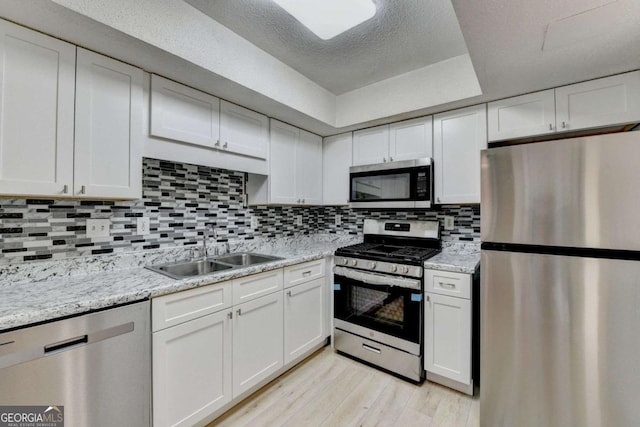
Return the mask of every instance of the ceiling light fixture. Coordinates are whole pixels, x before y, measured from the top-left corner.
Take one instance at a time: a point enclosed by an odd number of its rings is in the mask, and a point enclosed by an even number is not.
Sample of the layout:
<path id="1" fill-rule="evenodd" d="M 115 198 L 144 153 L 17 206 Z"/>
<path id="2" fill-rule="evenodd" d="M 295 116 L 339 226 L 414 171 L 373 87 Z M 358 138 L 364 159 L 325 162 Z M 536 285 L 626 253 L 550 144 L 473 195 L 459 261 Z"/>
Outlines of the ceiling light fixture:
<path id="1" fill-rule="evenodd" d="M 376 12 L 376 7 L 372 0 L 272 0 L 310 30 L 323 40 L 328 40 L 368 20 L 374 16 Z"/>

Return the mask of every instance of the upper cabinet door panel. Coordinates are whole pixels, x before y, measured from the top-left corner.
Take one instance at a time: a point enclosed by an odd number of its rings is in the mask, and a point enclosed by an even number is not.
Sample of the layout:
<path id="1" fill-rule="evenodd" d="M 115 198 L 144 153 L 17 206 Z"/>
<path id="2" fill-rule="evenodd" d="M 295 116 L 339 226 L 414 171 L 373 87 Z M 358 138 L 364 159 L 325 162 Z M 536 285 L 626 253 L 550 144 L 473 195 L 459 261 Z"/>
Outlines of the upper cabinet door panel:
<path id="1" fill-rule="evenodd" d="M 71 195 L 73 175 L 73 142 L 75 71 L 75 46 L 7 22 L 0 19 L 0 194 L 56 196 Z"/>
<path id="2" fill-rule="evenodd" d="M 328 137 L 323 140 L 323 203 L 326 205 L 347 205 L 349 198 L 349 168 L 352 164 L 352 133 L 349 133 Z"/>
<path id="3" fill-rule="evenodd" d="M 556 89 L 556 112 L 558 131 L 566 131 L 636 122 L 640 121 L 640 71 L 633 72 L 561 87 Z"/>
<path id="4" fill-rule="evenodd" d="M 298 189 L 298 194 L 301 199 L 301 204 L 314 205 L 318 205 L 322 203 L 323 182 L 322 175 L 322 137 L 300 129 L 300 134 L 296 150 L 296 181 Z"/>
<path id="5" fill-rule="evenodd" d="M 433 156 L 432 144 L 432 135 L 433 131 L 432 122 L 432 116 L 429 116 L 390 124 L 389 161 L 394 161 L 409 160 Z"/>
<path id="6" fill-rule="evenodd" d="M 269 184 L 270 186 L 270 202 L 290 204 L 296 203 L 299 198 L 296 183 L 296 147 L 299 136 L 299 129 L 287 124 L 271 119 L 270 170 Z"/>
<path id="7" fill-rule="evenodd" d="M 488 131 L 489 141 L 495 141 L 512 139 L 534 135 L 542 135 L 556 132 L 555 105 L 554 89 L 547 90 L 492 102 L 488 104 Z"/>
<path id="8" fill-rule="evenodd" d="M 76 129 L 74 194 L 78 196 L 114 198 L 141 198 L 142 152 L 142 86 L 143 72 L 139 69 L 78 47 L 76 91 Z"/>
<path id="9" fill-rule="evenodd" d="M 266 159 L 268 155 L 269 137 L 269 120 L 266 116 L 228 102 L 223 100 L 221 101 L 220 130 L 220 140 L 223 150 L 263 159 Z"/>
<path id="10" fill-rule="evenodd" d="M 353 166 L 380 163 L 388 161 L 389 154 L 389 125 L 385 125 L 353 132 Z"/>
<path id="11" fill-rule="evenodd" d="M 220 99 L 213 96 L 156 75 L 151 76 L 151 135 L 213 148 L 218 148 L 220 135 Z"/>

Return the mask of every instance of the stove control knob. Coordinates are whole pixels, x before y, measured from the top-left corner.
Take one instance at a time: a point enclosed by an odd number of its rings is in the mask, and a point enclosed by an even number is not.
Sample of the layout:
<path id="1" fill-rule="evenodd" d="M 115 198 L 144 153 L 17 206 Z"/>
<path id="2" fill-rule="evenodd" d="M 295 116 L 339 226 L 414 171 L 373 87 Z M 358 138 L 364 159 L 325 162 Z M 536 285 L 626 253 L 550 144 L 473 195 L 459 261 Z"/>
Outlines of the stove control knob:
<path id="1" fill-rule="evenodd" d="M 348 265 L 348 261 L 349 262 L 347 258 L 343 258 L 342 260 L 342 264 L 344 265 Z"/>
<path id="2" fill-rule="evenodd" d="M 357 260 L 353 259 L 355 260 L 351 260 L 351 264 L 352 266 L 356 266 L 357 264 Z"/>
<path id="3" fill-rule="evenodd" d="M 402 268 L 402 272 L 403 274 L 407 274 L 409 271 L 409 267 L 407 266 L 403 266 Z"/>
<path id="4" fill-rule="evenodd" d="M 369 264 L 369 268 L 374 269 L 375 269 L 377 264 L 374 262 L 370 262 Z"/>
<path id="5" fill-rule="evenodd" d="M 390 269 L 391 269 L 391 272 L 397 272 L 398 270 L 398 266 L 396 265 L 392 265 Z"/>

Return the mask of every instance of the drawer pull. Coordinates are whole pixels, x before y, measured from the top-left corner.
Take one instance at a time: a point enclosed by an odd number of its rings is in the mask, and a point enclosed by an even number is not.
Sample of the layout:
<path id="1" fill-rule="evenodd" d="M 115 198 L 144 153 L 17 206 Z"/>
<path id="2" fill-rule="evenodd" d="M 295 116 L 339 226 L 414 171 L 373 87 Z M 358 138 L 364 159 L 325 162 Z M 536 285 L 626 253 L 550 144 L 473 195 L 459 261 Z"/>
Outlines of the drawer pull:
<path id="1" fill-rule="evenodd" d="M 439 282 L 439 285 L 444 288 L 453 289 L 457 288 L 456 287 L 456 285 L 452 283 L 449 283 Z"/>
<path id="2" fill-rule="evenodd" d="M 292 297 L 292 292 L 291 291 L 287 291 L 287 295 L 288 297 Z"/>
<path id="3" fill-rule="evenodd" d="M 381 350 L 370 346 L 366 344 L 362 344 L 362 347 L 367 350 L 377 354 L 381 354 Z"/>
<path id="4" fill-rule="evenodd" d="M 302 275 L 303 277 L 307 277 L 311 275 L 312 271 L 310 270 L 308 271 L 306 271 L 302 273 Z"/>

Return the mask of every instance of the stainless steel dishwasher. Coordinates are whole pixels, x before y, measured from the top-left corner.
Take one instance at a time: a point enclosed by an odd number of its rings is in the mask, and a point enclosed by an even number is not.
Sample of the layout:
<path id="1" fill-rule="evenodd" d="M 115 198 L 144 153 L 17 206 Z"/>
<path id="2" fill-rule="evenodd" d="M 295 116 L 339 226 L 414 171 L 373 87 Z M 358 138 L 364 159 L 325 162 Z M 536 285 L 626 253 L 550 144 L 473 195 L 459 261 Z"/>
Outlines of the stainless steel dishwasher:
<path id="1" fill-rule="evenodd" d="M 151 364 L 150 301 L 136 303 L 12 331 L 0 334 L 0 405 L 50 405 L 64 406 L 64 427 L 85 426 L 150 426 L 151 398 Z"/>

